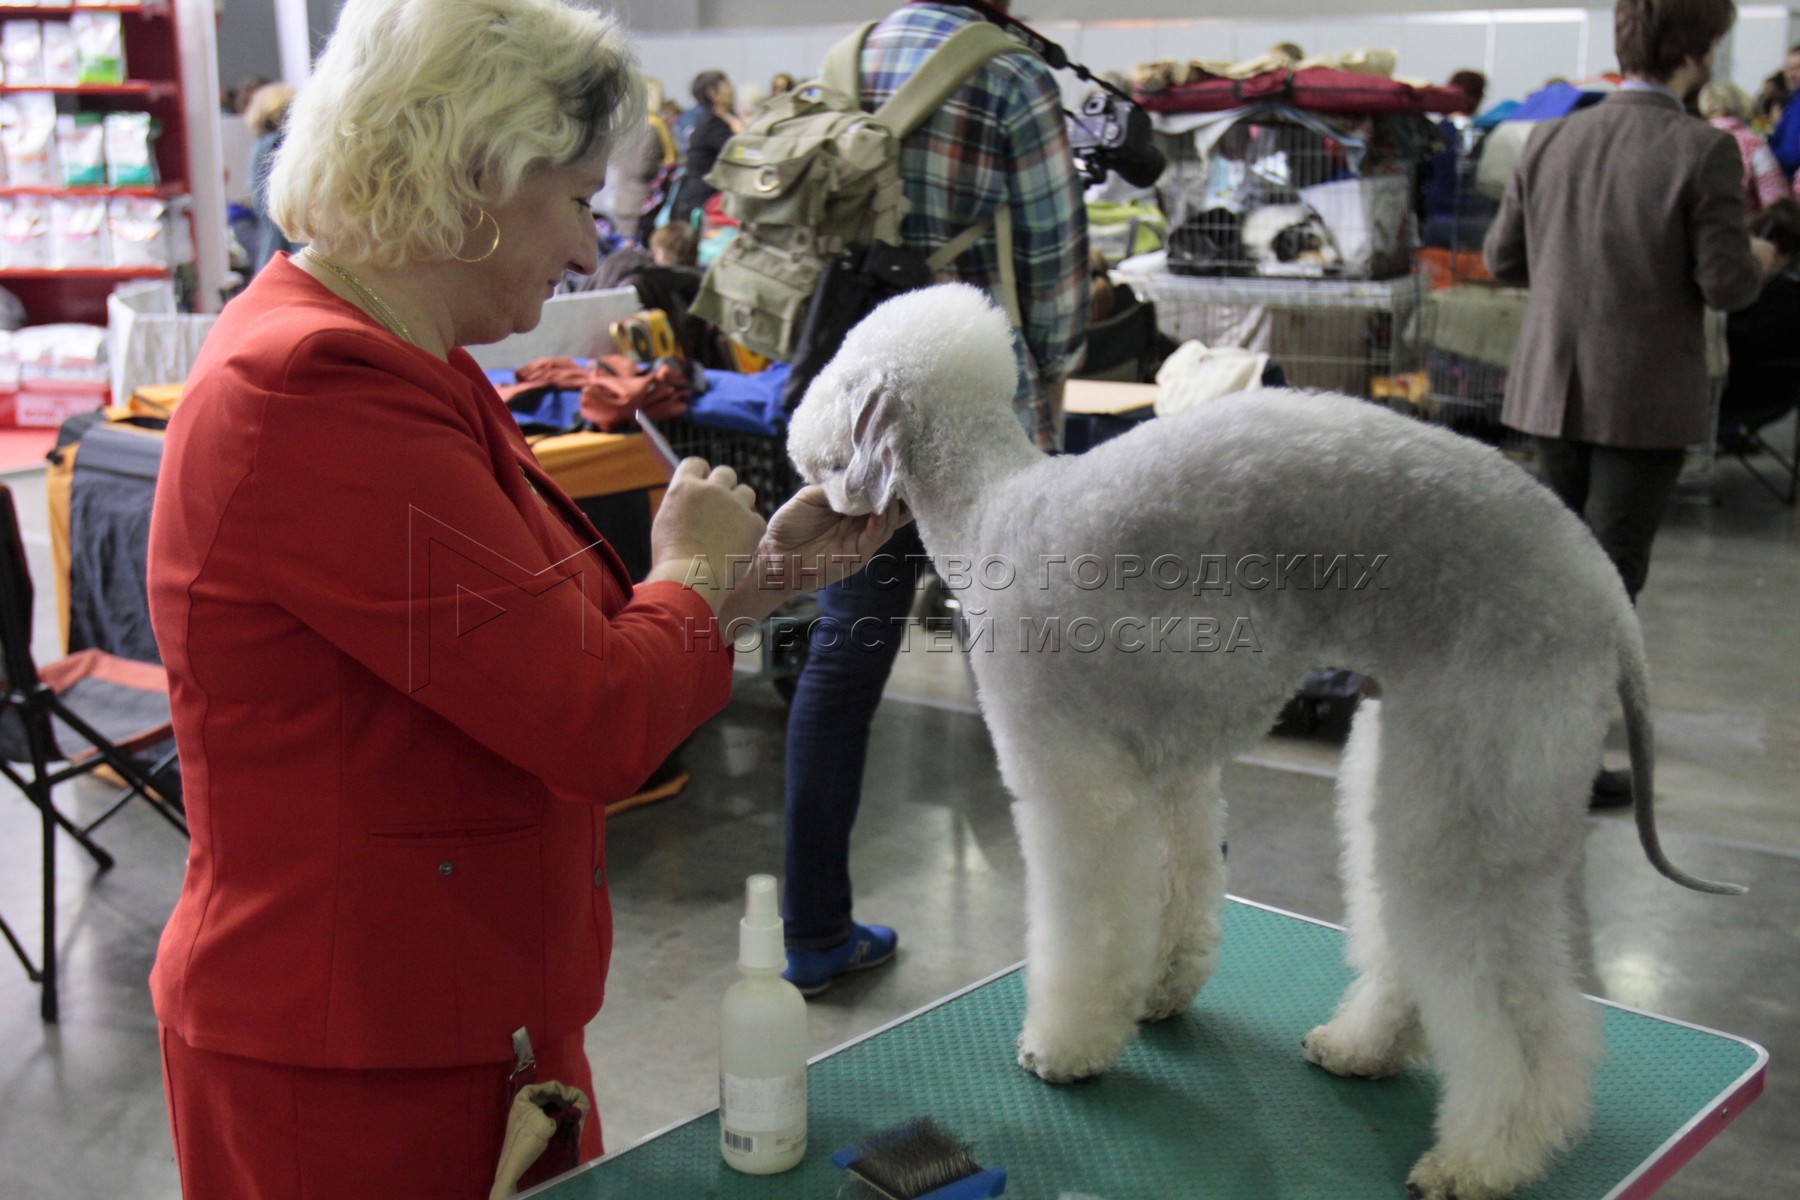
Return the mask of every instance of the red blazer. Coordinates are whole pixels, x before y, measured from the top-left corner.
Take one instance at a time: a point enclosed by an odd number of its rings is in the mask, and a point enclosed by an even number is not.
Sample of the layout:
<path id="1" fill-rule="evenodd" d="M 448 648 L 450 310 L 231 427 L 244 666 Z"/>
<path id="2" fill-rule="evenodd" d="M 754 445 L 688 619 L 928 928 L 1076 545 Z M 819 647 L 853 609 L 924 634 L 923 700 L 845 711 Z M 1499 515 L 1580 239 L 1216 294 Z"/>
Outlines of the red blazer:
<path id="1" fill-rule="evenodd" d="M 481 370 L 460 350 L 445 363 L 395 338 L 282 257 L 269 264 L 212 329 L 170 428 L 150 532 L 150 613 L 168 671 L 192 840 L 183 891 L 162 937 L 150 982 L 158 1018 L 194 1047 L 308 1067 L 433 1067 L 505 1060 L 519 1025 L 540 1041 L 580 1029 L 599 1011 L 611 945 L 603 803 L 627 795 L 730 695 L 730 659 L 707 603 L 677 583 L 632 587 L 620 561 L 538 464 Z"/>

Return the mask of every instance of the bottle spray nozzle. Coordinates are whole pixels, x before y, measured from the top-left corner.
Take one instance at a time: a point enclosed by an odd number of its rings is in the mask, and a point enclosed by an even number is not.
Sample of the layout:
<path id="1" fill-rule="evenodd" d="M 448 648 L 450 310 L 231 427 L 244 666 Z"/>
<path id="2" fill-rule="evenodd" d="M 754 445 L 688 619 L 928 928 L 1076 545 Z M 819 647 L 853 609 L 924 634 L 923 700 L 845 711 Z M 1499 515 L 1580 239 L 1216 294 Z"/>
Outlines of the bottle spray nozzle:
<path id="1" fill-rule="evenodd" d="M 767 873 L 747 878 L 745 914 L 740 923 L 740 966 L 755 969 L 781 969 L 787 964 L 782 921 L 779 909 L 775 878 Z"/>

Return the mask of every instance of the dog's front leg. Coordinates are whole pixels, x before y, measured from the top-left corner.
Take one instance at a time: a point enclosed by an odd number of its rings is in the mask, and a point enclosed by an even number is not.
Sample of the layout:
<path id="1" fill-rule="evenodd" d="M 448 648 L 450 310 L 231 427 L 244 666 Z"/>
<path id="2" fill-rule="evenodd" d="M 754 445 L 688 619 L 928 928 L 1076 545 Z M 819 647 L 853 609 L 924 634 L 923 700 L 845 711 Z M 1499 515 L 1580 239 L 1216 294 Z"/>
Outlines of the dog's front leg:
<path id="1" fill-rule="evenodd" d="M 1040 731 L 1032 738 L 1029 754 L 1007 755 L 1007 740 L 1001 737 L 1003 767 L 1017 797 L 1014 814 L 1027 865 L 1028 897 L 1027 1015 L 1017 1051 L 1020 1065 L 1053 1083 L 1093 1076 L 1110 1067 L 1132 1036 L 1160 972 L 1162 853 L 1156 807 L 1137 763 L 1117 747 L 1095 745 L 1093 737 L 1060 743 Z"/>

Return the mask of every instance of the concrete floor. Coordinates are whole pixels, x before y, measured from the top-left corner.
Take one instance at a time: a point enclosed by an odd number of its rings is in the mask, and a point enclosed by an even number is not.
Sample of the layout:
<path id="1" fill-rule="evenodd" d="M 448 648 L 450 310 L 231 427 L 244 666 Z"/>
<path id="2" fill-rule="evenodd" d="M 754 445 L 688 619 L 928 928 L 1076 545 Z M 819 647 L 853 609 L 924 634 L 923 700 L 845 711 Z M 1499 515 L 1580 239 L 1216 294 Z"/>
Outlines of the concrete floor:
<path id="1" fill-rule="evenodd" d="M 1745 899 L 1704 898 L 1660 879 L 1643 860 L 1627 817 L 1597 816 L 1589 820 L 1584 898 L 1591 934 L 1590 992 L 1755 1040 L 1774 1053 L 1767 1093 L 1662 1192 L 1680 1200 L 1755 1200 L 1800 1194 L 1800 1008 L 1800 823 L 1794 782 L 1800 769 L 1800 539 L 1794 511 L 1779 506 L 1728 463 L 1716 472 L 1716 506 L 1679 505 L 1666 524 L 1641 610 L 1655 674 L 1660 822 L 1671 857 L 1694 873 L 1750 884 Z M 617 817 L 608 838 L 618 941 L 607 1006 L 588 1033 L 609 1146 L 618 1147 L 715 1102 L 716 1004 L 730 980 L 744 876 L 779 869 L 782 706 L 766 681 L 744 673 L 729 709 L 694 738 L 688 758 L 695 782 L 679 800 Z M 121 865 L 97 881 L 75 847 L 63 845 L 63 1023 L 40 1025 L 35 992 L 10 957 L 0 953 L 0 1188 L 5 1198 L 177 1197 L 145 980 L 158 931 L 178 891 L 185 844 L 142 807 L 104 829 Z M 954 653 L 913 652 L 902 662 L 877 721 L 855 857 L 859 917 L 897 924 L 904 940 L 897 964 L 844 982 L 810 1007 L 813 1048 L 829 1048 L 1022 958 L 1022 867 L 987 735 L 971 704 L 963 665 Z M 1232 891 L 1247 898 L 1334 921 L 1341 915 L 1329 810 L 1338 742 L 1330 735 L 1273 738 L 1230 770 Z M 18 796 L 0 795 L 0 908 L 19 930 L 36 929 L 35 819 Z M 40 478 L 13 475 L 41 588 L 39 653 L 55 656 Z M 69 788 L 62 803 L 80 812 L 98 811 L 106 790 L 87 784 Z"/>

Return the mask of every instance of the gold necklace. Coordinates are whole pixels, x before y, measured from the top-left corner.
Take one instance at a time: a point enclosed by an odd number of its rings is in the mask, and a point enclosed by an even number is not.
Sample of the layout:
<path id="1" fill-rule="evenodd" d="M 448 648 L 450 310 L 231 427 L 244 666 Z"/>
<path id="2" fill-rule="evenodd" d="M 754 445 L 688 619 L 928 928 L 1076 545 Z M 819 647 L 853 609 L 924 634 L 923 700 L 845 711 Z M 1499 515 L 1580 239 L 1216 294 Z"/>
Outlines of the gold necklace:
<path id="1" fill-rule="evenodd" d="M 413 340 L 407 327 L 394 312 L 391 307 L 357 276 L 319 252 L 313 246 L 307 246 L 305 253 L 341 279 L 364 301 L 378 321 L 403 340 L 412 344 Z"/>

